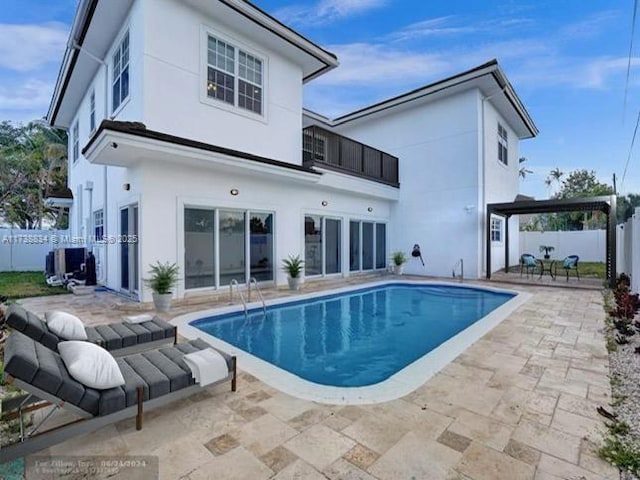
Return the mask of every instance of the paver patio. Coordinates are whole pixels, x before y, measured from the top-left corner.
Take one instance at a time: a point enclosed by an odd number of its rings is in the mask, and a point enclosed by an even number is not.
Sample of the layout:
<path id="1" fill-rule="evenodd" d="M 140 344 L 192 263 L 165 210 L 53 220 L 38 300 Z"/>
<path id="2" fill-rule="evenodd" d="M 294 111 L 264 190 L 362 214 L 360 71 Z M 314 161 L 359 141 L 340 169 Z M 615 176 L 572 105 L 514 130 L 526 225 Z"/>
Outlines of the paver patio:
<path id="1" fill-rule="evenodd" d="M 390 479 L 507 480 L 608 479 L 619 478 L 616 470 L 597 457 L 596 445 L 604 426 L 595 409 L 610 402 L 607 352 L 604 339 L 602 297 L 599 291 L 517 286 L 533 295 L 531 299 L 424 385 L 403 398 L 382 404 L 363 406 L 331 406 L 305 401 L 286 395 L 242 371 L 235 394 L 225 386 L 210 388 L 195 396 L 148 415 L 144 429 L 137 432 L 132 419 L 48 449 L 44 454 L 150 454 L 159 456 L 161 478 L 172 479 Z M 66 308 L 92 323 L 112 321 L 123 313 L 110 307 L 114 296 L 104 294 L 81 297 L 64 296 L 23 301 L 26 307 L 40 313 L 49 308 Z M 169 317 L 206 307 L 184 304 L 172 311 Z M 308 284 L 306 290 L 336 287 L 335 282 Z M 276 290 L 265 292 L 270 297 L 289 293 Z"/>

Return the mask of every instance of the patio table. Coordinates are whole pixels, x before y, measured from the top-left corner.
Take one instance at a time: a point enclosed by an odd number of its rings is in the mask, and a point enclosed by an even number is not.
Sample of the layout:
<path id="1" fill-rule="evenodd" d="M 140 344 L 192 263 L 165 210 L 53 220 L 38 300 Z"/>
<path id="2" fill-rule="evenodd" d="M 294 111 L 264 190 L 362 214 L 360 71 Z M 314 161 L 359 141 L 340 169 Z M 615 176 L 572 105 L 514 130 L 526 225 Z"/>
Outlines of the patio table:
<path id="1" fill-rule="evenodd" d="M 537 260 L 540 266 L 540 274 L 539 279 L 542 279 L 544 273 L 548 273 L 554 281 L 555 279 L 555 266 L 556 260 L 538 259 Z"/>

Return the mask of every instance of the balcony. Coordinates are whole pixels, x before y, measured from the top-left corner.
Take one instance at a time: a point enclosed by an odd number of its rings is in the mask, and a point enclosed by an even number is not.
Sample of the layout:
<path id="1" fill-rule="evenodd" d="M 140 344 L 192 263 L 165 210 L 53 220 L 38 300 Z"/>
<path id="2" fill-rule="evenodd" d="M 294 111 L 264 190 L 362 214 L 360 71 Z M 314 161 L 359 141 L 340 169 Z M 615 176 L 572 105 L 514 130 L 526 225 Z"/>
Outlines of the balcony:
<path id="1" fill-rule="evenodd" d="M 351 139 L 316 126 L 311 126 L 303 129 L 303 165 L 310 167 L 315 166 L 328 169 L 399 188 L 399 173 L 398 158 Z"/>

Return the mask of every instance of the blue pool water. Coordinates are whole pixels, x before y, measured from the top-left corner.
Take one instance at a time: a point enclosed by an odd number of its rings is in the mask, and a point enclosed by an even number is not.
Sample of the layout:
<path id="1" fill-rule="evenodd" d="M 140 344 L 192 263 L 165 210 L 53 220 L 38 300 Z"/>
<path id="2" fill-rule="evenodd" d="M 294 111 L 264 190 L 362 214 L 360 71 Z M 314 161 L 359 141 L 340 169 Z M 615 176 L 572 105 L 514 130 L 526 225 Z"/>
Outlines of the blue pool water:
<path id="1" fill-rule="evenodd" d="M 268 307 L 265 319 L 262 309 L 250 311 L 246 320 L 243 312 L 203 318 L 193 321 L 191 325 L 306 380 L 319 384 L 343 387 L 356 387 L 376 384 L 386 379 L 440 345 L 509 300 L 514 295 L 466 287 L 428 285 L 389 284 L 380 286 L 287 303 Z"/>

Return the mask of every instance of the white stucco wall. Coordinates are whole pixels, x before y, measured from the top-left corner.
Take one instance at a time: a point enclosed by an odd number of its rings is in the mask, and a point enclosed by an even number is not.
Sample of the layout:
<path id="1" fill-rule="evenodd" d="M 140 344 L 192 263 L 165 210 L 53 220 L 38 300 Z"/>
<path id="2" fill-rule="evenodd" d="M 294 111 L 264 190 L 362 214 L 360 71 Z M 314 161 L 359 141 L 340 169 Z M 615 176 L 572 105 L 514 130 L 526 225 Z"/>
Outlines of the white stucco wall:
<path id="1" fill-rule="evenodd" d="M 421 245 L 426 267 L 413 257 L 405 267 L 406 273 L 445 276 L 451 276 L 452 266 L 462 257 L 465 263 L 465 276 L 477 276 L 477 259 L 478 239 L 477 230 L 478 166 L 477 95 L 474 90 L 459 95 L 384 116 L 378 119 L 363 120 L 339 127 L 340 132 L 397 156 L 400 164 L 400 199 L 392 212 L 393 225 L 391 247 L 410 253 L 413 244 Z"/>
<path id="2" fill-rule="evenodd" d="M 158 163 L 150 159 L 143 161 L 141 167 L 142 195 L 140 208 L 141 214 L 141 265 L 144 276 L 150 264 L 159 261 L 175 262 L 179 265 L 181 274 L 177 295 L 182 296 L 184 292 L 184 206 L 210 208 L 241 209 L 275 213 L 275 253 L 276 283 L 286 285 L 286 275 L 280 268 L 282 259 L 291 254 L 304 256 L 304 214 L 310 214 L 342 219 L 342 275 L 349 276 L 349 247 L 348 226 L 351 219 L 387 223 L 390 218 L 390 201 L 356 196 L 322 187 L 285 179 L 279 180 L 273 177 L 225 172 L 209 168 L 191 167 L 186 169 L 178 163 Z M 239 194 L 235 196 L 229 195 L 232 188 L 238 189 Z M 145 291 L 143 300 L 150 300 L 150 292 Z M 321 205 L 324 200 L 329 204 L 325 207 Z M 386 233 L 389 240 L 390 225 Z"/>
<path id="3" fill-rule="evenodd" d="M 410 253 L 413 244 L 421 244 L 426 267 L 413 258 L 405 268 L 406 273 L 450 277 L 453 265 L 462 257 L 467 278 L 484 276 L 484 204 L 513 200 L 518 190 L 518 140 L 509 126 L 509 167 L 497 163 L 497 113 L 488 101 L 483 102 L 479 90 L 470 90 L 452 96 L 343 125 L 338 132 L 400 157 L 400 190 L 389 193 L 386 186 L 329 173 L 317 184 L 299 183 L 285 177 L 266 176 L 184 164 L 181 158 L 161 162 L 151 154 L 130 159 L 131 168 L 93 166 L 82 158 L 70 168 L 69 185 L 76 196 L 70 223 L 74 234 L 83 235 L 91 225 L 91 212 L 106 205 L 105 235 L 118 235 L 120 207 L 139 203 L 140 235 L 139 279 L 145 276 L 150 264 L 159 261 L 177 262 L 184 273 L 183 226 L 183 205 L 264 210 L 275 212 L 275 264 L 288 255 L 304 252 L 303 219 L 305 213 L 342 218 L 342 273 L 348 275 L 349 246 L 348 223 L 350 219 L 387 222 L 387 252 L 397 249 Z M 265 50 L 259 42 L 227 27 L 223 19 L 210 18 L 176 0 L 136 0 L 115 42 L 119 42 L 126 28 L 130 34 L 130 96 L 115 114 L 115 120 L 142 121 L 150 129 L 296 164 L 302 162 L 302 68 L 276 52 Z M 231 42 L 265 58 L 266 74 L 264 89 L 265 117 L 254 118 L 202 101 L 205 80 L 202 58 L 206 28 Z M 96 247 L 99 263 L 107 268 L 101 271 L 99 279 L 113 289 L 119 289 L 120 275 L 119 245 Z M 108 107 L 105 114 L 105 69 L 101 66 L 93 82 L 96 93 L 96 123 L 113 114 Z M 80 120 L 80 150 L 88 142 L 89 89 L 76 115 Z M 511 220 L 512 257 L 518 260 L 517 220 Z M 501 268 L 502 254 L 495 252 L 493 268 Z M 277 269 L 277 284 L 286 282 L 284 273 Z M 241 191 L 236 198 L 228 194 L 232 187 Z M 86 190 L 87 182 L 94 182 L 91 195 Z M 143 300 L 150 300 L 149 292 L 144 290 Z M 111 49 L 104 60 L 111 64 Z M 106 101 L 110 107 L 110 81 Z M 183 282 L 176 294 L 182 295 Z"/>
<path id="4" fill-rule="evenodd" d="M 68 186 L 73 191 L 74 202 L 70 212 L 70 233 L 81 238 L 92 234 L 93 211 L 105 209 L 105 235 L 117 235 L 119 227 L 119 207 L 135 201 L 139 194 L 136 188 L 135 176 L 130 170 L 120 167 L 92 165 L 81 154 L 75 163 L 71 159 L 73 146 L 72 129 L 77 119 L 79 130 L 79 151 L 81 152 L 93 134 L 90 130 L 90 91 L 95 90 L 95 120 L 96 129 L 105 118 L 127 121 L 139 121 L 143 115 L 143 77 L 144 3 L 136 0 L 103 60 L 108 65 L 109 73 L 104 65 L 100 65 L 75 115 L 69 131 L 69 153 Z M 111 81 L 112 55 L 127 30 L 129 34 L 129 96 L 114 113 L 111 108 L 112 102 Z M 107 255 L 107 248 L 103 245 L 93 245 L 98 265 L 98 282 L 115 285 L 117 279 L 118 251 L 112 247 Z M 129 184 L 134 187 L 128 192 L 123 189 L 123 184 Z M 92 191 L 86 190 L 91 181 Z M 109 77 L 105 83 L 105 75 Z"/>
<path id="5" fill-rule="evenodd" d="M 144 123 L 151 129 L 296 164 L 302 163 L 301 117 L 302 103 L 302 68 L 274 51 L 267 50 L 241 32 L 230 30 L 221 18 L 211 18 L 175 0 L 146 0 L 144 56 Z M 257 117 L 236 107 L 230 110 L 224 102 L 203 99 L 206 86 L 206 33 L 205 29 L 234 45 L 264 58 L 264 117 Z"/>
<path id="6" fill-rule="evenodd" d="M 480 194 L 480 198 L 484 197 L 485 201 L 479 201 L 483 220 L 487 214 L 483 206 L 490 203 L 513 202 L 519 191 L 519 140 L 511 127 L 500 115 L 489 100 L 483 100 L 480 96 L 479 100 L 480 104 L 479 111 L 484 114 L 484 160 L 485 170 L 484 175 L 479 181 L 479 185 L 485 185 Z M 518 216 L 512 216 L 509 221 L 510 265 L 517 265 L 519 259 L 518 244 L 519 223 Z M 503 224 L 503 242 L 492 242 L 492 272 L 502 269 L 505 263 L 504 246 L 504 238 L 505 232 L 504 219 Z M 498 158 L 498 122 L 508 130 L 508 165 L 504 165 Z M 485 258 L 486 238 L 483 231 L 481 239 L 481 258 L 482 272 L 486 272 Z"/>

